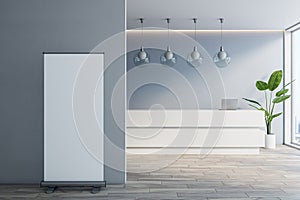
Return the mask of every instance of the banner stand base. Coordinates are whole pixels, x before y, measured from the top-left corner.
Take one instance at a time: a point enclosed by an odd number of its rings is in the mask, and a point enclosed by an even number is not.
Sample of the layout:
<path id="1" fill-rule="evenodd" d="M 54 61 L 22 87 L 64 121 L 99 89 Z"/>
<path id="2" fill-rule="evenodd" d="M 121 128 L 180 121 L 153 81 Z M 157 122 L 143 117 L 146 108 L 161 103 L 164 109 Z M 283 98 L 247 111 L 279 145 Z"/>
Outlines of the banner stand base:
<path id="1" fill-rule="evenodd" d="M 40 187 L 47 187 L 47 189 L 46 193 L 49 194 L 54 193 L 58 186 L 59 187 L 91 187 L 91 193 L 94 194 L 98 193 L 100 191 L 101 187 L 106 187 L 106 181 L 43 181 L 40 183 Z"/>

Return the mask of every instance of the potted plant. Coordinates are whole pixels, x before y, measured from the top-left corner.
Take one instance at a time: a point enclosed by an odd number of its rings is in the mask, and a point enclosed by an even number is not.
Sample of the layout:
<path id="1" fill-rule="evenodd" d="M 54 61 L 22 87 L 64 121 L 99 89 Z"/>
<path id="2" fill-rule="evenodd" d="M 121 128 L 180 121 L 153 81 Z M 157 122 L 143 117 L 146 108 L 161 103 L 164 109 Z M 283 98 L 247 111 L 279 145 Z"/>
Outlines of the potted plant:
<path id="1" fill-rule="evenodd" d="M 272 131 L 272 122 L 275 118 L 280 116 L 283 112 L 275 113 L 274 115 L 274 109 L 275 105 L 279 104 L 290 98 L 291 95 L 287 94 L 289 90 L 285 87 L 291 83 L 291 82 L 285 85 L 279 90 L 276 93 L 275 91 L 281 83 L 283 74 L 282 75 L 282 70 L 277 70 L 272 73 L 268 81 L 268 82 L 261 81 L 257 81 L 256 83 L 256 87 L 259 91 L 263 91 L 265 99 L 264 106 L 262 106 L 262 104 L 257 101 L 251 99 L 243 98 L 245 100 L 249 102 L 249 104 L 248 105 L 256 109 L 264 112 L 264 116 L 267 132 L 265 139 L 265 147 L 268 148 L 275 148 L 276 146 L 276 139 L 275 135 Z"/>

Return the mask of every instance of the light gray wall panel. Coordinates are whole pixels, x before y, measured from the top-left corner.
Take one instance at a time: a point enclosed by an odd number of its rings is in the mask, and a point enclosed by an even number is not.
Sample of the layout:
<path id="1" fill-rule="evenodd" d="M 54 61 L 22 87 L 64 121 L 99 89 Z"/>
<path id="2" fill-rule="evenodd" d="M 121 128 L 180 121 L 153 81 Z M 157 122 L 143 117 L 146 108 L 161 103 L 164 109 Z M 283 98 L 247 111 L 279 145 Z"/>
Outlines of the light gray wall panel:
<path id="1" fill-rule="evenodd" d="M 194 44 L 192 31 L 186 35 L 178 33 L 170 32 L 170 42 L 172 50 L 180 55 L 177 64 L 170 68 L 175 70 L 189 82 L 196 95 L 196 100 L 199 104 L 195 106 L 194 100 L 189 93 L 189 88 L 184 87 L 182 82 L 177 78 L 170 74 L 166 76 L 162 73 L 151 74 L 149 73 L 140 73 L 139 80 L 148 79 L 150 75 L 154 79 L 170 83 L 168 89 L 158 84 L 149 84 L 139 87 L 131 96 L 127 96 L 127 102 L 130 109 L 146 109 L 152 106 L 170 108 L 185 108 L 216 109 L 220 108 L 221 98 L 226 97 L 232 97 L 240 99 L 239 106 L 242 109 L 252 109 L 241 98 L 246 97 L 261 100 L 264 98 L 263 93 L 256 90 L 255 83 L 258 80 L 266 80 L 273 71 L 279 69 L 283 69 L 283 32 L 225 32 L 223 38 L 223 45 L 226 51 L 230 53 L 232 61 L 228 67 L 217 70 L 221 78 L 220 80 L 216 79 L 213 83 L 215 92 L 221 94 L 225 91 L 224 95 L 219 95 L 211 96 L 211 89 L 212 85 L 208 86 L 206 80 L 217 75 L 213 73 L 215 66 L 211 64 L 212 60 L 209 61 L 219 49 L 220 43 L 220 37 L 219 32 L 198 32 L 197 38 L 198 46 L 202 46 L 206 52 L 202 52 L 206 61 L 204 65 L 196 69 L 188 65 L 185 60 L 187 54 L 191 51 Z M 168 42 L 166 30 L 162 32 L 156 31 L 144 31 L 144 46 L 150 55 L 151 63 L 159 63 L 159 57 L 166 48 Z M 128 86 L 127 91 L 133 90 L 131 83 L 136 79 L 136 75 L 132 72 L 135 68 L 133 61 L 133 57 L 140 45 L 140 31 L 128 31 L 127 49 L 129 52 L 127 56 L 127 67 L 128 75 L 127 80 Z M 281 117 L 274 120 L 274 125 L 273 129 L 277 136 L 277 143 L 282 143 L 283 127 L 283 118 Z M 175 88 L 182 91 L 177 97 L 181 100 L 180 104 L 176 99 L 176 95 L 170 93 Z M 144 65 L 143 68 L 154 68 L 155 64 Z M 281 104 L 277 109 L 278 111 L 282 110 Z M 189 35 L 193 38 L 187 39 Z M 178 81 L 174 81 L 173 79 L 178 79 Z"/>

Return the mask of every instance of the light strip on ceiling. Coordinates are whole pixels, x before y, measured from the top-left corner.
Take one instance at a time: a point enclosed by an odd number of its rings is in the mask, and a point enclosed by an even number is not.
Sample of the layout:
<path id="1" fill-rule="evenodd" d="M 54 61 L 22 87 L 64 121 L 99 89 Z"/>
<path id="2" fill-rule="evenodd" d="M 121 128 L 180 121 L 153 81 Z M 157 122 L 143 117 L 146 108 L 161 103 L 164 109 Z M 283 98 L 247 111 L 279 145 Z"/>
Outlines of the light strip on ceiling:
<path id="1" fill-rule="evenodd" d="M 223 32 L 283 32 L 286 30 L 223 30 Z M 173 29 L 169 31 L 180 32 L 192 33 L 195 31 L 193 30 Z M 168 30 L 162 29 L 151 29 L 145 30 L 144 28 L 144 32 L 163 32 Z M 220 30 L 199 30 L 198 28 L 197 32 L 220 32 Z M 128 29 L 125 31 L 130 32 L 137 32 L 141 30 L 137 29 Z"/>

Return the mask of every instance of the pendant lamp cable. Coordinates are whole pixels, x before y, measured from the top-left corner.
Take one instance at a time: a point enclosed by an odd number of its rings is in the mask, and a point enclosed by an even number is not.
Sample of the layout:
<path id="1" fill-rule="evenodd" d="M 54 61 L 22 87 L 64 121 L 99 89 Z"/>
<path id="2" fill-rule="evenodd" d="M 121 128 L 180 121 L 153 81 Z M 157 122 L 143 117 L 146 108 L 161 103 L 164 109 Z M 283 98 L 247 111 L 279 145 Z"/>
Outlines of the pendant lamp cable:
<path id="1" fill-rule="evenodd" d="M 143 34 L 144 28 L 143 24 L 144 20 L 143 18 L 140 18 L 141 28 L 141 46 L 143 46 Z"/>
<path id="2" fill-rule="evenodd" d="M 196 38 L 197 34 L 196 35 L 197 28 L 197 24 L 196 26 L 197 22 L 197 18 L 193 18 L 194 24 L 194 31 L 195 29 L 194 34 L 194 38 L 196 42 L 197 40 Z"/>
<path id="3" fill-rule="evenodd" d="M 223 38 L 223 23 L 224 19 L 222 18 L 218 19 L 220 20 L 221 26 L 221 43 L 220 41 L 221 45 L 222 46 L 223 46 L 223 42 L 222 44 Z"/>
<path id="4" fill-rule="evenodd" d="M 169 27 L 170 22 L 170 18 L 165 19 L 167 20 L 168 30 L 168 46 L 170 43 L 170 38 L 169 40 L 170 30 L 170 25 Z"/>

